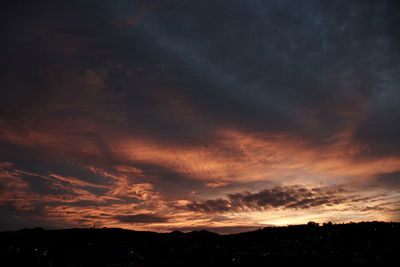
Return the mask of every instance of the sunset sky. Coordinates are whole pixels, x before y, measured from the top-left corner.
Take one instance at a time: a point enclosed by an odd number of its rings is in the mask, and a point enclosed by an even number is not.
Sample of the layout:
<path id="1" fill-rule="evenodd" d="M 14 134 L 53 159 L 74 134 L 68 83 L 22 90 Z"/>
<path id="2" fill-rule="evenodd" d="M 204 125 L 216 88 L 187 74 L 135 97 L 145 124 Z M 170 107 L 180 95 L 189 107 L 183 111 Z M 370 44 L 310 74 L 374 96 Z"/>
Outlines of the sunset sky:
<path id="1" fill-rule="evenodd" d="M 332 1 L 310 0 L 245 0 L 102 0 L 28 1 L 10 0 L 1 3 L 0 84 L 0 231 L 28 227 L 59 228 L 82 227 L 116 227 L 163 232 L 206 229 L 222 233 L 239 232 L 272 225 L 302 224 L 311 221 L 319 222 L 400 221 L 400 30 L 400 2 L 393 0 L 344 0 Z"/>

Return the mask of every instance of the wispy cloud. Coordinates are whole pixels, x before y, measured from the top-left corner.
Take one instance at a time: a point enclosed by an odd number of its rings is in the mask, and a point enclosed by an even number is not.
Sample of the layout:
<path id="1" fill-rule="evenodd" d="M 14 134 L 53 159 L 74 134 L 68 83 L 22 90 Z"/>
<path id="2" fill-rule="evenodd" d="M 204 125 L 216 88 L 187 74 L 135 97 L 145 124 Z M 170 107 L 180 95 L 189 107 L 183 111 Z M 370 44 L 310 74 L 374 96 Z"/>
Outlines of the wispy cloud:
<path id="1" fill-rule="evenodd" d="M 330 206 L 339 204 L 346 200 L 341 194 L 346 191 L 342 188 L 322 188 L 318 187 L 309 189 L 299 186 L 291 186 L 289 187 L 275 187 L 271 189 L 267 189 L 256 193 L 251 193 L 247 192 L 243 193 L 229 194 L 227 199 L 220 198 L 187 204 L 187 209 L 198 212 L 209 213 L 241 212 L 259 210 L 266 210 L 270 208 L 301 209 L 307 209 L 312 207 L 328 205 Z"/>

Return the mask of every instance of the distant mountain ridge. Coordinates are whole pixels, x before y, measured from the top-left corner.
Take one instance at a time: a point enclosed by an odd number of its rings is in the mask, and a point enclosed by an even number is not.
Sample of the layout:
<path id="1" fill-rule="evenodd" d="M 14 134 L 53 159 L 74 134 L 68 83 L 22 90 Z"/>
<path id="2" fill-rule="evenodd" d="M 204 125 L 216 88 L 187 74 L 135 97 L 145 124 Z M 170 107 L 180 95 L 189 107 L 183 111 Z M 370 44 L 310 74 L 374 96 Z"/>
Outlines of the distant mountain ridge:
<path id="1" fill-rule="evenodd" d="M 343 224 L 326 224 L 322 226 L 311 222 L 306 225 L 298 225 L 283 227 L 269 227 L 253 231 L 227 235 L 222 235 L 204 230 L 185 233 L 178 231 L 167 233 L 144 232 L 115 228 L 47 230 L 39 228 L 0 232 L 0 259 L 7 264 L 1 266 L 159 266 L 163 265 L 184 266 L 250 266 L 272 264 L 323 264 L 327 266 L 349 263 L 357 266 L 371 264 L 377 265 L 387 264 L 396 259 L 400 250 L 400 223 L 370 222 Z"/>

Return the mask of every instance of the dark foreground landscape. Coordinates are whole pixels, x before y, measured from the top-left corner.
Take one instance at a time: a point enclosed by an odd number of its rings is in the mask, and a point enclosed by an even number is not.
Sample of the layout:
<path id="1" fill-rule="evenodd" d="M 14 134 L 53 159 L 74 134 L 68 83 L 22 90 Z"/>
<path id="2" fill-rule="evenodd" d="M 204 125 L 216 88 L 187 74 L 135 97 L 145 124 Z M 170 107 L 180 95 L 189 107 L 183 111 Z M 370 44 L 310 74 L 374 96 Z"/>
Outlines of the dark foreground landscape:
<path id="1" fill-rule="evenodd" d="M 322 264 L 326 266 L 339 266 L 339 264 L 366 265 L 382 265 L 397 261 L 400 251 L 400 223 L 366 222 L 364 223 L 336 224 L 326 224 L 319 226 L 314 223 L 303 225 L 284 227 L 272 227 L 239 234 L 221 235 L 206 231 L 196 231 L 188 233 L 177 232 L 165 233 L 141 232 L 119 229 L 78 229 L 58 230 L 26 229 L 18 231 L 0 233 L 0 266 L 7 266 L 191 266 L 265 266 L 273 264 L 285 265 L 305 263 L 309 265 Z"/>

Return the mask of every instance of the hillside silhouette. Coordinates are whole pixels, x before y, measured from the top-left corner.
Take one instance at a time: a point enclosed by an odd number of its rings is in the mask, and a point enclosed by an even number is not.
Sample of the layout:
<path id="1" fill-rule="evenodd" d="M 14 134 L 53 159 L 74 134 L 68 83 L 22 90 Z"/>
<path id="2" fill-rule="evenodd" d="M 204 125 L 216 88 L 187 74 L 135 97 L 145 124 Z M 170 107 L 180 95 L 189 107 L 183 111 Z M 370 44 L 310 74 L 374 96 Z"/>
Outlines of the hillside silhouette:
<path id="1" fill-rule="evenodd" d="M 284 227 L 270 227 L 240 234 L 221 235 L 207 231 L 196 231 L 185 233 L 178 231 L 167 233 L 143 232 L 113 228 L 89 229 L 47 230 L 39 228 L 4 232 L 0 232 L 0 266 L 47 266 L 52 267 L 67 266 L 71 267 L 80 266 L 264 266 L 274 264 L 285 265 L 300 264 L 332 266 L 338 266 L 342 264 L 351 264 L 356 266 L 369 265 L 387 265 L 397 259 L 400 248 L 400 223 L 368 222 L 344 224 L 334 224 L 328 223 L 321 226 L 311 222 L 306 225 L 300 225 Z"/>

